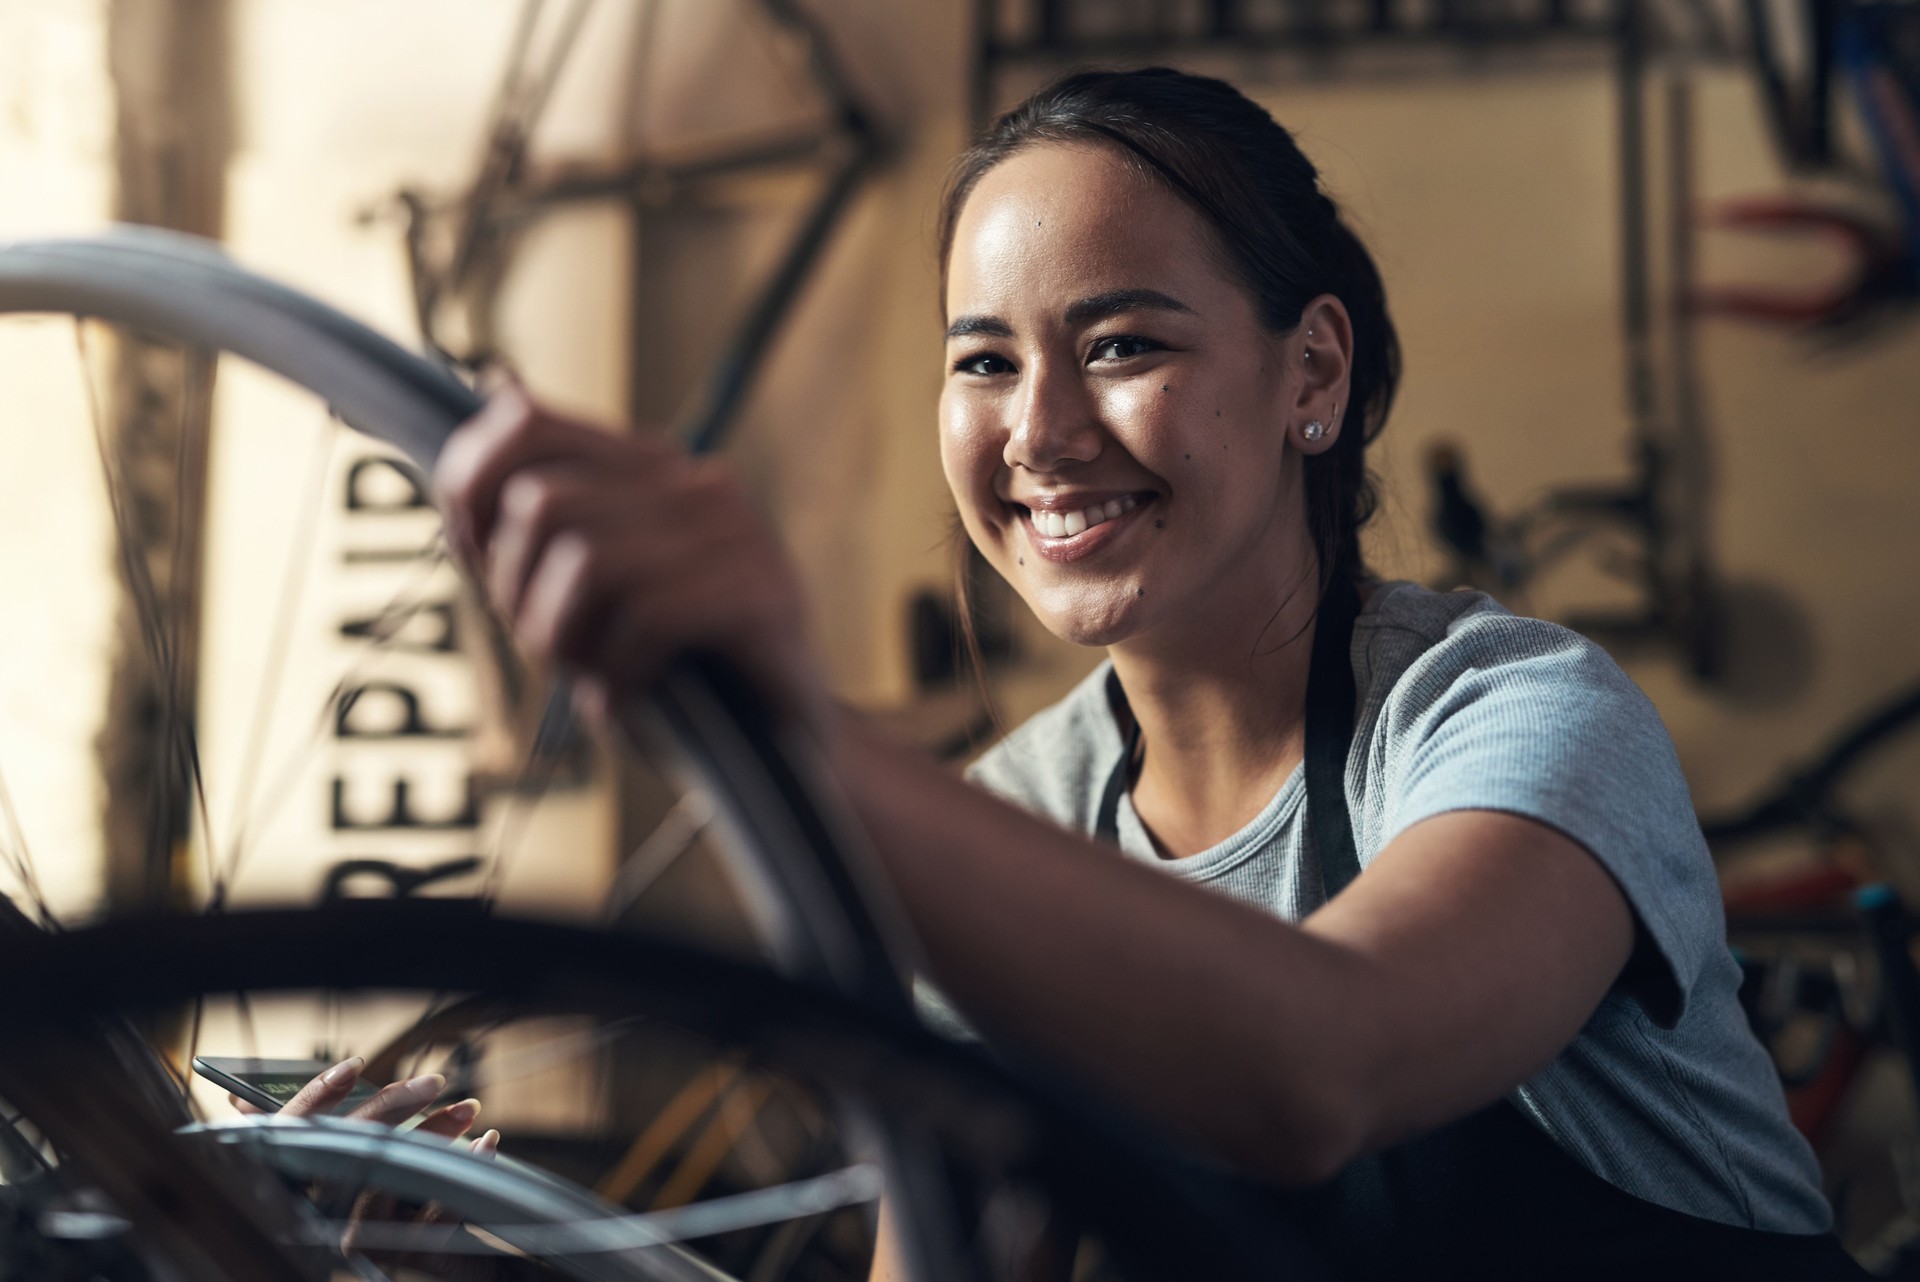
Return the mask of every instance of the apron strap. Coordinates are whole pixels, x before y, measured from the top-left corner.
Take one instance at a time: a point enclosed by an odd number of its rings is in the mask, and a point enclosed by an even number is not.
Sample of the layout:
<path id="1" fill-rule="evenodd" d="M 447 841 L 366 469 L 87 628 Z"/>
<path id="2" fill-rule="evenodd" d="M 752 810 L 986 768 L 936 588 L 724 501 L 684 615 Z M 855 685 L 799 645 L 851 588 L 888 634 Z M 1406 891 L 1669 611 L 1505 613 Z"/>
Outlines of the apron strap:
<path id="1" fill-rule="evenodd" d="M 1308 680 L 1305 760 L 1308 816 L 1320 866 L 1324 897 L 1329 900 L 1356 877 L 1360 870 L 1344 785 L 1345 766 L 1354 730 L 1356 690 L 1351 666 L 1351 638 L 1359 610 L 1359 595 L 1352 581 L 1342 575 L 1324 592 L 1318 612 Z M 1124 727 L 1123 748 L 1107 778 L 1096 815 L 1094 835 L 1107 843 L 1118 845 L 1117 818 L 1119 801 L 1129 788 L 1142 737 L 1116 673 L 1109 671 L 1105 690 L 1117 723 Z"/>
<path id="2" fill-rule="evenodd" d="M 1325 901 L 1329 901 L 1360 874 L 1344 780 L 1354 732 L 1356 691 L 1351 662 L 1351 639 L 1359 610 L 1359 593 L 1350 579 L 1340 575 L 1323 596 L 1316 627 L 1307 694 L 1305 768 L 1308 819 L 1316 847 Z"/>
<path id="3" fill-rule="evenodd" d="M 1106 694 L 1117 723 L 1124 727 L 1123 748 L 1108 776 L 1099 804 L 1094 832 L 1096 839 L 1118 846 L 1117 817 L 1119 801 L 1129 786 L 1141 738 L 1140 726 L 1133 715 L 1116 673 L 1110 669 L 1106 680 Z"/>

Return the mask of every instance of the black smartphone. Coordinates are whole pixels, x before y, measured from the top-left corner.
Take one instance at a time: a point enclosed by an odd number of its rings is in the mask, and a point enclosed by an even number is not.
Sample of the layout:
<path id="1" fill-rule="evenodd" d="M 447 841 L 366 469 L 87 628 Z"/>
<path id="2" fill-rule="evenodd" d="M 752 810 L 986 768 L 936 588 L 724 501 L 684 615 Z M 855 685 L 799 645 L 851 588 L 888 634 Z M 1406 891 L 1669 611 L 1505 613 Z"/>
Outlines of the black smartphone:
<path id="1" fill-rule="evenodd" d="M 316 1060 L 203 1057 L 196 1056 L 191 1063 L 195 1072 L 234 1095 L 268 1112 L 276 1112 L 289 1101 L 312 1079 L 332 1066 L 336 1061 Z M 347 1113 L 374 1094 L 377 1088 L 362 1080 L 357 1081 L 345 1100 L 333 1109 L 336 1114 Z"/>

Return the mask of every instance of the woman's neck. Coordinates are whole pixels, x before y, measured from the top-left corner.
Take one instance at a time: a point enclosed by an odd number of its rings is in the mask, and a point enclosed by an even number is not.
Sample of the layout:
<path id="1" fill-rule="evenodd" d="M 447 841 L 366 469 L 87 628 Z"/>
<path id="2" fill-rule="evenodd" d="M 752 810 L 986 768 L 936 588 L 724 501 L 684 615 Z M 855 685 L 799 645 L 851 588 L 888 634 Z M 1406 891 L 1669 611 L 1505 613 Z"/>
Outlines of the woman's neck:
<path id="1" fill-rule="evenodd" d="M 1318 600 L 1317 575 L 1309 574 L 1277 602 L 1257 603 L 1242 619 L 1197 621 L 1182 638 L 1137 638 L 1113 647 L 1110 655 L 1140 729 L 1144 751 L 1132 791 L 1133 806 L 1164 857 L 1180 858 L 1211 847 L 1240 830 L 1259 813 L 1304 756 L 1305 701 Z"/>

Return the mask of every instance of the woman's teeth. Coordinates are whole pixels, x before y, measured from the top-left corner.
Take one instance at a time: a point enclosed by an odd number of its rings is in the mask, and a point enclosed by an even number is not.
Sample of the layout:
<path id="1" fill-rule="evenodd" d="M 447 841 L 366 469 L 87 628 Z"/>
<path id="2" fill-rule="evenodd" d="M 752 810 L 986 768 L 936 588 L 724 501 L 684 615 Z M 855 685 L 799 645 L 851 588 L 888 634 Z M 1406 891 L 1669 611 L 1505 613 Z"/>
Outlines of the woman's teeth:
<path id="1" fill-rule="evenodd" d="M 1079 510 L 1067 511 L 1032 509 L 1030 515 L 1035 530 L 1043 536 L 1055 538 L 1072 537 L 1138 507 L 1138 500 L 1132 496 L 1123 496 Z"/>

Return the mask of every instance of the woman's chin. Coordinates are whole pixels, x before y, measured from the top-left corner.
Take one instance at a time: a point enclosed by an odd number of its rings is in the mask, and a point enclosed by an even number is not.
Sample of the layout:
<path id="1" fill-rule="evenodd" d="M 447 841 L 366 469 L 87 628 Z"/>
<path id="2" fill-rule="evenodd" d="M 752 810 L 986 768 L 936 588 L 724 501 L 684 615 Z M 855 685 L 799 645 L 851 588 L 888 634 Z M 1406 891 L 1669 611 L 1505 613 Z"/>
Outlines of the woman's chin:
<path id="1" fill-rule="evenodd" d="M 1074 593 L 1077 599 L 1071 602 L 1028 601 L 1029 607 L 1047 630 L 1060 639 L 1078 646 L 1105 648 L 1121 642 L 1137 632 L 1142 623 L 1142 603 L 1135 592 L 1130 589 L 1125 593 L 1103 593 L 1100 600 L 1086 600 L 1086 594 Z"/>

